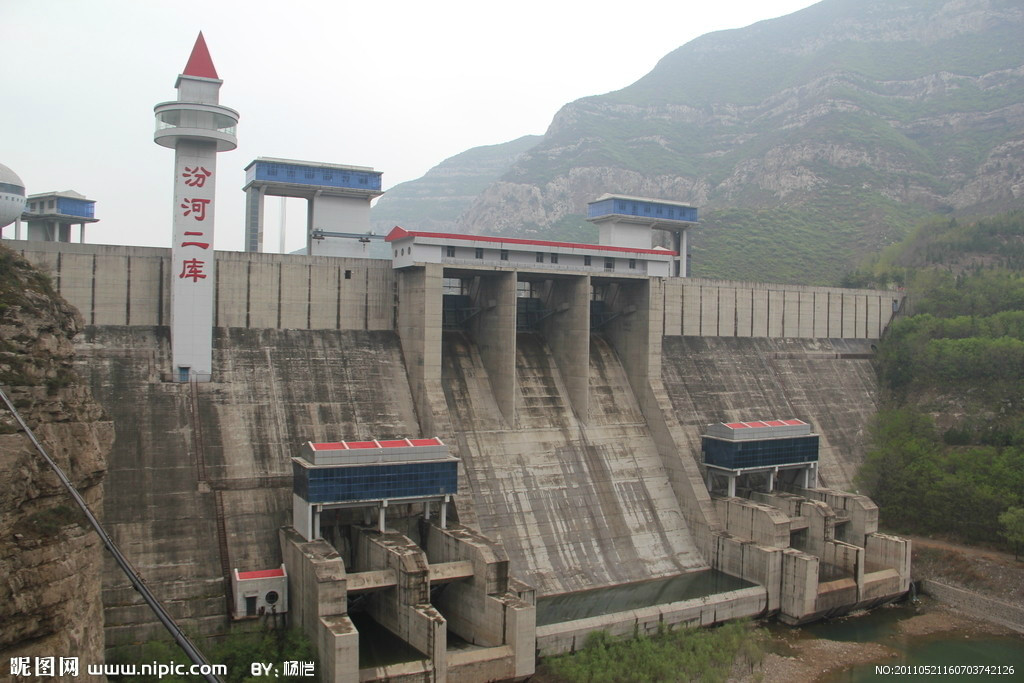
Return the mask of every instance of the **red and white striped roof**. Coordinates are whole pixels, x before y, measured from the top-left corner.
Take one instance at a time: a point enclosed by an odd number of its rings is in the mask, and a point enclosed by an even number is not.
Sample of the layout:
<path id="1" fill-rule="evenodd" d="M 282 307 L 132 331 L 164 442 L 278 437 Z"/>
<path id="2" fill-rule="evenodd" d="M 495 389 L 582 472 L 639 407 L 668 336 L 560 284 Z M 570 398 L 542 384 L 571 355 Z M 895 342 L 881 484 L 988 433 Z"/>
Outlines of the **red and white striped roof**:
<path id="1" fill-rule="evenodd" d="M 807 423 L 797 419 L 789 419 L 787 420 L 771 420 L 763 421 L 741 422 L 724 423 L 726 427 L 733 429 L 791 426 L 806 425 Z"/>
<path id="2" fill-rule="evenodd" d="M 438 437 L 418 439 L 385 440 L 328 442 L 320 443 L 309 442 L 309 448 L 315 452 L 320 451 L 355 450 L 366 449 L 425 447 L 443 446 L 443 443 Z"/>
<path id="3" fill-rule="evenodd" d="M 726 423 L 718 423 L 707 425 L 705 432 L 706 436 L 737 441 L 786 438 L 811 435 L 811 428 L 809 424 L 799 419 L 738 421 Z"/>

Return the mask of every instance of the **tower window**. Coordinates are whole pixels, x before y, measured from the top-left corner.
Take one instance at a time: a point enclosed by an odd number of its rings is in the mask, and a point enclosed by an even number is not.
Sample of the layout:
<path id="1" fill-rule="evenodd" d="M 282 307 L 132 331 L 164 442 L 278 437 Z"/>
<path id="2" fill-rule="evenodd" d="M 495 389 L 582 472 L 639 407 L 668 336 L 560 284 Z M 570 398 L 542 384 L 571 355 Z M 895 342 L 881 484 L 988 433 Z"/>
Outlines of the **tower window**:
<path id="1" fill-rule="evenodd" d="M 475 251 L 475 258 L 478 259 L 482 259 L 484 255 L 484 250 L 481 248 L 476 248 Z"/>
<path id="2" fill-rule="evenodd" d="M 550 261 L 553 265 L 558 263 L 558 254 L 556 253 L 551 253 L 550 256 Z"/>
<path id="3" fill-rule="evenodd" d="M 446 257 L 452 258 L 455 257 L 455 248 L 456 247 L 448 245 L 450 246 L 446 246 Z"/>
<path id="4" fill-rule="evenodd" d="M 584 255 L 584 265 L 587 266 L 591 266 L 592 264 L 592 256 L 590 255 Z"/>
<path id="5" fill-rule="evenodd" d="M 539 263 L 544 263 L 545 259 L 544 258 L 544 253 L 542 252 L 536 252 L 536 262 Z"/>
<path id="6" fill-rule="evenodd" d="M 352 271 L 350 270 L 345 270 L 344 273 L 344 279 L 349 280 L 351 279 Z"/>
<path id="7" fill-rule="evenodd" d="M 507 249 L 503 249 L 501 250 L 500 251 L 500 260 L 507 261 L 509 258 L 509 253 Z"/>
<path id="8" fill-rule="evenodd" d="M 636 268 L 636 259 L 629 259 L 628 265 L 629 269 L 633 270 L 634 269 Z"/>
<path id="9" fill-rule="evenodd" d="M 615 271 L 615 258 L 606 258 L 605 260 L 604 269 L 607 271 Z"/>

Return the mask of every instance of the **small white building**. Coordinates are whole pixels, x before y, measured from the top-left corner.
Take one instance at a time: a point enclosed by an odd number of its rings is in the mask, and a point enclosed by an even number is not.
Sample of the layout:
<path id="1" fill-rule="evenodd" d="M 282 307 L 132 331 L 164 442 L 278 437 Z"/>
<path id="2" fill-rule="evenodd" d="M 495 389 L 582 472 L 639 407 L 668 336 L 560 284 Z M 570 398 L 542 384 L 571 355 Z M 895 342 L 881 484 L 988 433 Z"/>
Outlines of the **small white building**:
<path id="1" fill-rule="evenodd" d="M 240 619 L 276 613 L 280 614 L 288 611 L 288 585 L 285 565 L 281 564 L 280 568 L 242 572 L 234 569 L 232 575 L 232 592 L 234 603 L 234 619 Z"/>

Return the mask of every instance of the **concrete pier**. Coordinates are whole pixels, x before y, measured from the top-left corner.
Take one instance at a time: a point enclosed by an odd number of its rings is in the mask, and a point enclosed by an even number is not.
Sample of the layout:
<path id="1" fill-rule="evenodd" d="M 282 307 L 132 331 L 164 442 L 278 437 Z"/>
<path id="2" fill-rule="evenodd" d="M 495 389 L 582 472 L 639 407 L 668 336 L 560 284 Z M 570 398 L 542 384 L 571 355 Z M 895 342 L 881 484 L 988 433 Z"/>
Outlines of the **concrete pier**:
<path id="1" fill-rule="evenodd" d="M 513 271 L 499 271 L 491 274 L 481 274 L 474 278 L 475 291 L 471 295 L 476 306 L 480 308 L 480 313 L 471 320 L 469 333 L 476 345 L 488 375 L 495 402 L 508 425 L 515 424 L 516 304 L 516 277 Z"/>
<path id="2" fill-rule="evenodd" d="M 403 534 L 354 527 L 354 562 L 348 571 L 334 547 L 322 540 L 308 542 L 288 526 L 280 531 L 281 550 L 300 597 L 293 609 L 294 619 L 319 648 L 323 680 L 342 682 L 401 679 L 461 682 L 522 679 L 533 673 L 535 652 L 535 607 L 526 600 L 533 592 L 514 593 L 509 590 L 508 563 L 495 543 L 465 528 L 444 529 L 422 520 L 422 530 L 428 540 L 426 550 Z M 349 596 L 362 595 L 361 606 L 379 624 L 423 654 L 422 660 L 383 667 L 363 667 L 359 658 L 359 633 L 348 614 Z M 450 626 L 472 639 L 473 649 L 448 649 L 448 634 Z M 431 587 L 442 586 L 436 606 L 431 601 Z"/>
<path id="3" fill-rule="evenodd" d="M 591 320 L 590 315 L 591 277 L 584 275 L 549 280 L 542 297 L 545 307 L 555 313 L 542 322 L 540 331 L 548 345 L 565 385 L 567 398 L 575 414 L 582 421 L 586 423 L 589 415 L 590 367 L 587 361 L 590 351 Z"/>

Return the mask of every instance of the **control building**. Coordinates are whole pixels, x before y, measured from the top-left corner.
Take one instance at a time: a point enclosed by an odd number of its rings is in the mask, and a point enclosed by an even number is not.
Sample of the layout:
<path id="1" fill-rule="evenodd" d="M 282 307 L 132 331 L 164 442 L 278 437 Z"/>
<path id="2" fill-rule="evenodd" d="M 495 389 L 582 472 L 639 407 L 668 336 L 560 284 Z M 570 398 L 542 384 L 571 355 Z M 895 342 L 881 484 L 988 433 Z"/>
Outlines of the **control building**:
<path id="1" fill-rule="evenodd" d="M 297 531 L 309 541 L 321 537 L 320 518 L 324 510 L 357 507 L 366 510 L 377 509 L 377 530 L 382 533 L 386 530 L 386 509 L 390 503 L 422 503 L 428 520 L 432 503 L 439 503 L 442 529 L 446 526 L 447 504 L 457 491 L 458 459 L 450 455 L 447 447 L 439 438 L 359 441 L 305 444 L 302 455 L 293 459 L 293 523 Z"/>
<path id="2" fill-rule="evenodd" d="M 79 243 L 85 243 L 85 225 L 99 221 L 95 216 L 95 202 L 72 190 L 29 195 L 21 219 L 27 223 L 27 232 L 25 237 L 28 241 L 71 242 L 72 226 L 78 225 Z"/>
<path id="3" fill-rule="evenodd" d="M 709 424 L 702 438 L 702 452 L 706 473 L 706 481 L 709 491 L 713 491 L 716 474 L 727 478 L 727 496 L 736 496 L 736 482 L 741 476 L 758 474 L 767 476 L 767 492 L 773 492 L 780 472 L 793 472 L 799 475 L 797 485 L 805 489 L 817 488 L 817 467 L 820 435 L 811 433 L 810 425 L 797 419 L 759 421 Z"/>
<path id="4" fill-rule="evenodd" d="M 264 197 L 269 196 L 302 198 L 307 199 L 306 255 L 364 255 L 348 253 L 333 238 L 353 238 L 365 244 L 371 240 L 381 240 L 383 236 L 369 235 L 371 201 L 383 193 L 381 186 L 382 173 L 366 167 L 259 157 L 246 167 L 245 251 L 261 253 L 264 249 Z"/>

